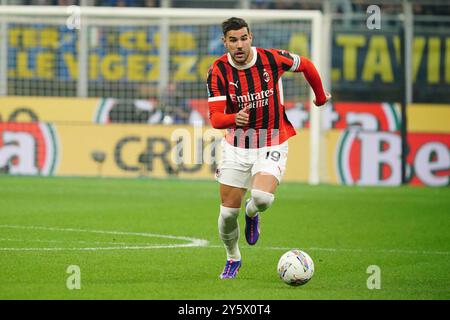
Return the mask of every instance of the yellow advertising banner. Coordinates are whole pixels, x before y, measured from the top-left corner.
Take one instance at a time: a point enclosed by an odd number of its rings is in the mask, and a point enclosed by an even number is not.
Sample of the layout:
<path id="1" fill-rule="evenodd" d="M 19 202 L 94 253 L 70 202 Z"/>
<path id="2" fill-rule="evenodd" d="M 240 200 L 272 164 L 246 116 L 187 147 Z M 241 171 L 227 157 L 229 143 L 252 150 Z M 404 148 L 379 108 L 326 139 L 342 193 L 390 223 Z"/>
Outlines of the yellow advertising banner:
<path id="1" fill-rule="evenodd" d="M 322 166 L 320 174 L 322 181 L 328 183 L 337 184 L 338 182 L 337 160 L 339 156 L 339 144 L 343 131 L 344 130 L 328 130 L 324 135 L 323 139 L 324 151 L 322 154 L 324 161 L 322 161 Z"/>
<path id="2" fill-rule="evenodd" d="M 223 131 L 212 129 L 207 127 L 146 125 L 56 124 L 41 122 L 0 122 L 0 169 L 2 173 L 25 175 L 86 176 L 130 177 L 175 177 L 193 179 L 213 179 L 220 159 Z M 354 185 L 401 185 L 401 137 L 399 132 L 366 130 L 355 127 L 342 130 L 330 130 L 324 134 L 322 144 L 322 160 L 320 168 L 321 182 Z M 408 136 L 409 153 L 407 158 L 409 183 L 417 185 L 446 186 L 450 183 L 450 133 L 410 132 Z M 298 135 L 289 140 L 289 151 L 287 167 L 284 181 L 307 182 L 309 174 L 309 130 L 299 130 Z"/>
<path id="3" fill-rule="evenodd" d="M 113 123 L 109 122 L 109 114 L 114 102 L 109 99 L 45 98 L 30 97 L 0 97 L 0 172 L 12 174 L 73 176 L 149 177 L 174 177 L 198 179 L 213 179 L 220 159 L 220 142 L 225 132 L 206 127 Z M 339 120 L 324 133 L 321 142 L 321 153 L 320 174 L 322 182 L 353 185 L 399 185 L 401 181 L 401 141 L 398 109 L 382 103 L 377 107 L 357 103 L 347 106 L 342 103 L 335 103 L 333 111 L 339 112 Z M 427 105 L 413 104 L 408 107 L 408 178 L 411 184 L 442 186 L 448 185 L 450 178 L 450 107 L 446 105 Z M 309 177 L 310 138 L 308 129 L 297 129 L 297 135 L 290 139 L 287 168 L 284 181 L 307 182 Z"/>
<path id="4" fill-rule="evenodd" d="M 413 104 L 408 106 L 407 115 L 407 126 L 409 132 L 450 133 L 450 105 L 422 104 Z"/>
<path id="5" fill-rule="evenodd" d="M 0 117 L 1 121 L 11 122 L 18 121 L 41 121 L 55 123 L 67 122 L 68 123 L 86 122 L 91 123 L 95 121 L 96 112 L 101 104 L 102 100 L 97 98 L 75 98 L 53 97 L 37 97 L 10 96 L 6 97 L 0 97 Z"/>
<path id="6" fill-rule="evenodd" d="M 55 134 L 58 138 L 59 159 L 54 174 L 66 176 L 80 176 L 143 177 L 174 177 L 200 179 L 213 179 L 220 156 L 220 145 L 224 132 L 206 127 L 174 126 L 120 125 L 115 124 L 105 125 L 82 125 L 54 125 Z M 296 137 L 289 140 L 289 147 L 288 166 L 285 177 L 285 181 L 307 181 L 309 165 L 309 134 L 307 130 L 301 130 Z"/>

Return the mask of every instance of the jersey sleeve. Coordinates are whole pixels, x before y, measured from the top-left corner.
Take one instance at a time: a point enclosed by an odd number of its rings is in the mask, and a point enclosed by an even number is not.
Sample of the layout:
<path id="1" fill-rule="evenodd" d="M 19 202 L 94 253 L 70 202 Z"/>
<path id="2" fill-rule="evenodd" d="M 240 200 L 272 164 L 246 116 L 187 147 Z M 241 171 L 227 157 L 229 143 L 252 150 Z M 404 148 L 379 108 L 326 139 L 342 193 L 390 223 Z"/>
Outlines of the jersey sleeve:
<path id="1" fill-rule="evenodd" d="M 208 105 L 210 122 L 212 126 L 217 129 L 222 129 L 231 127 L 235 124 L 235 120 L 236 114 L 225 114 L 227 103 L 227 94 L 225 88 L 223 76 L 221 75 L 219 70 L 213 66 L 209 69 L 207 77 Z"/>
<path id="2" fill-rule="evenodd" d="M 294 54 L 284 50 L 276 50 L 274 53 L 275 58 L 280 68 L 285 71 L 296 72 L 303 72 L 304 76 L 315 93 L 316 99 L 317 104 L 320 105 L 324 104 L 326 100 L 326 96 L 320 76 L 317 70 L 312 62 L 308 58 Z"/>
<path id="3" fill-rule="evenodd" d="M 222 76 L 221 76 L 219 71 L 214 66 L 209 69 L 207 77 L 208 104 L 209 103 L 211 102 L 226 101 L 226 94 Z"/>
<path id="4" fill-rule="evenodd" d="M 271 50 L 279 67 L 284 71 L 293 72 L 300 72 L 301 57 L 298 55 L 285 50 L 284 50 L 273 49 Z"/>

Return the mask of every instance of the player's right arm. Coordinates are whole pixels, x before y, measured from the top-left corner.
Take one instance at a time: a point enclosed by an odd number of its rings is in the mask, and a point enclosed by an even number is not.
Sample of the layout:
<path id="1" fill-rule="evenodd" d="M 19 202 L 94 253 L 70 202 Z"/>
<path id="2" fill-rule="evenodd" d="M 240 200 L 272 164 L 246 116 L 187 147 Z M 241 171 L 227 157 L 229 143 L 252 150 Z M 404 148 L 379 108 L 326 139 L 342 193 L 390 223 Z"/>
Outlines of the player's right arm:
<path id="1" fill-rule="evenodd" d="M 212 126 L 217 129 L 223 129 L 236 126 L 243 126 L 247 124 L 249 119 L 248 112 L 248 108 L 242 110 L 237 113 L 228 114 L 226 113 L 227 103 L 227 95 L 225 82 L 221 74 L 214 65 L 208 71 L 207 83 L 208 95 L 209 118 Z"/>

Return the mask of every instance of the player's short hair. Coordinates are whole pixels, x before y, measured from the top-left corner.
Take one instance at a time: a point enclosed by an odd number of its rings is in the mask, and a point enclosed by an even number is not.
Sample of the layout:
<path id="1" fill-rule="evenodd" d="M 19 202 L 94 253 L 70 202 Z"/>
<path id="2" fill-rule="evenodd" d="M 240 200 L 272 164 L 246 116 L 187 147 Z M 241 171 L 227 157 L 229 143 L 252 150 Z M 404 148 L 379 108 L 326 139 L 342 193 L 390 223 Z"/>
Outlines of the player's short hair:
<path id="1" fill-rule="evenodd" d="M 239 30 L 245 27 L 246 27 L 248 32 L 250 32 L 250 29 L 247 22 L 244 19 L 235 17 L 232 17 L 222 22 L 222 28 L 224 37 L 228 31 L 233 30 Z"/>

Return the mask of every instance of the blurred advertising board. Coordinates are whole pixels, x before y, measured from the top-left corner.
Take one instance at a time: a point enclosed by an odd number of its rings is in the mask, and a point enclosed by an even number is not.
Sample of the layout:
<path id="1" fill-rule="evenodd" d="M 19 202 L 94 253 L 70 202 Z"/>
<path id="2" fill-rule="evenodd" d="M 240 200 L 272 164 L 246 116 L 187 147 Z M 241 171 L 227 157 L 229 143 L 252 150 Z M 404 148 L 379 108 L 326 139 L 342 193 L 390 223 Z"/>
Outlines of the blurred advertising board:
<path id="1" fill-rule="evenodd" d="M 220 159 L 220 142 L 224 132 L 200 125 L 167 125 L 144 123 L 113 123 L 110 118 L 115 105 L 107 99 L 24 98 L 1 98 L 0 115 L 4 121 L 0 123 L 0 171 L 10 174 L 70 176 L 171 177 L 202 179 L 213 179 Z M 337 102 L 321 110 L 324 129 L 323 137 L 322 168 L 323 182 L 335 184 L 360 185 L 400 185 L 401 155 L 400 117 L 399 108 L 396 104 L 382 103 L 353 103 Z M 408 180 L 415 185 L 445 186 L 450 184 L 450 106 L 434 105 L 410 105 L 408 109 L 408 132 L 407 139 L 409 150 L 407 161 Z M 309 131 L 306 117 L 302 127 L 297 128 L 297 135 L 289 140 L 289 155 L 285 181 L 307 182 L 309 169 Z"/>

